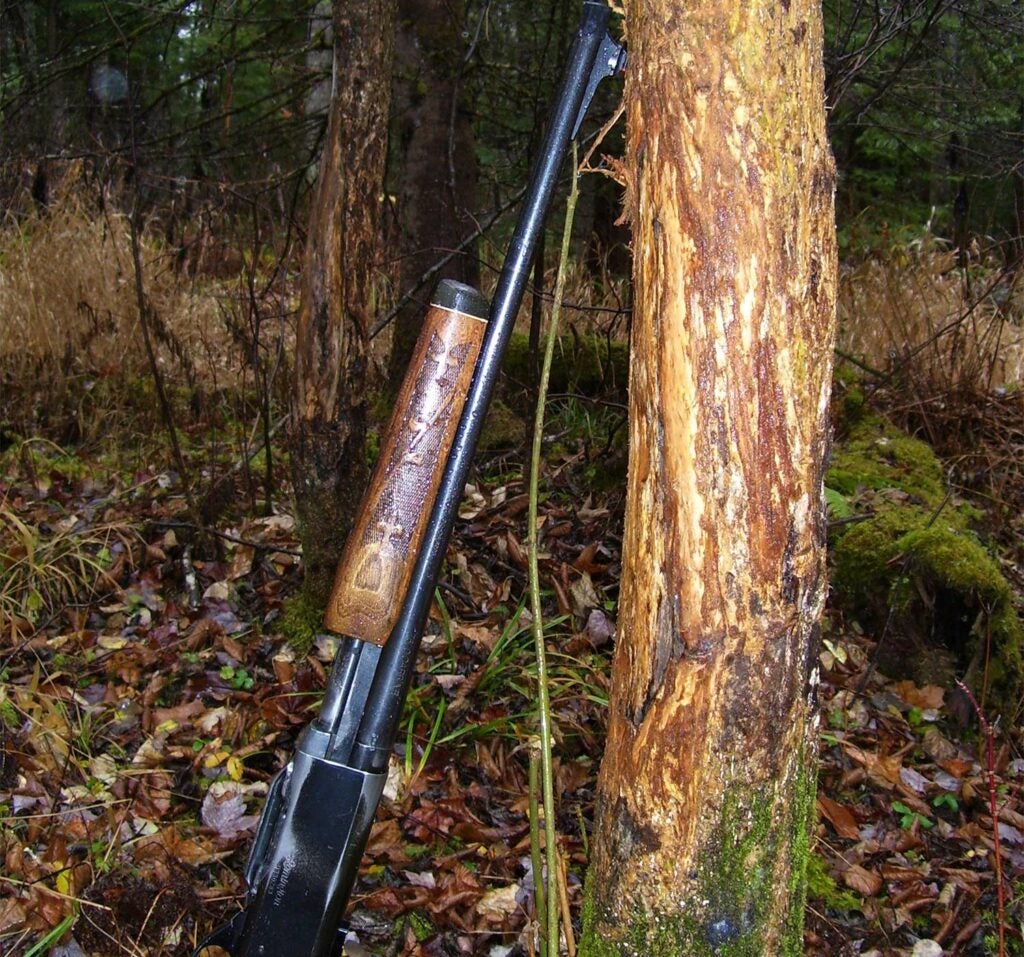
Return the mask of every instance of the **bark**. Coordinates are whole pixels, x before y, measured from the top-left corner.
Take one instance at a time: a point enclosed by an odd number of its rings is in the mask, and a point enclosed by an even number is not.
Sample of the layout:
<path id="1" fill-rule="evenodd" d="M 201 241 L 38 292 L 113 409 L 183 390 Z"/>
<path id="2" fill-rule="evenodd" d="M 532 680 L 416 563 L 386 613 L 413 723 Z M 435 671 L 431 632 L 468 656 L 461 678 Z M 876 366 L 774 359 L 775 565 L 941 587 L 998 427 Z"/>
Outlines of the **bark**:
<path id="1" fill-rule="evenodd" d="M 57 55 L 57 40 L 59 7 L 54 0 L 41 3 L 36 0 L 9 0 L 0 12 L 0 32 L 14 62 L 22 75 L 22 88 L 15 96 L 16 110 L 14 114 L 19 121 L 16 136 L 25 140 L 18 145 L 33 150 L 38 158 L 56 149 L 62 138 L 67 119 L 66 78 L 46 76 L 46 63 L 52 63 Z M 45 161 L 40 158 L 38 170 L 45 171 Z M 5 132 L 9 140 L 13 131 L 8 128 Z M 31 101 L 31 109 L 24 101 Z"/>
<path id="2" fill-rule="evenodd" d="M 304 102 L 304 114 L 308 120 L 316 119 L 317 123 L 310 123 L 307 136 L 311 155 L 319 157 L 319 146 L 324 123 L 329 116 L 334 75 L 333 34 L 331 0 L 317 0 L 310 14 L 309 46 L 305 59 L 307 72 L 316 78 L 310 87 Z"/>
<path id="3" fill-rule="evenodd" d="M 1012 268 L 1018 268 L 1024 258 L 1024 171 L 1019 164 L 1014 167 L 1012 176 L 1014 205 L 1014 232 L 1010 250 L 1011 260 L 1009 264 Z M 1018 131 L 1024 131 L 1024 98 L 1018 100 Z"/>
<path id="4" fill-rule="evenodd" d="M 613 667 L 609 735 L 598 784 L 598 814 L 585 917 L 583 954 L 797 954 L 803 952 L 804 871 L 814 799 L 818 622 L 825 595 L 823 469 L 826 455 L 836 279 L 833 203 L 834 168 L 825 133 L 820 7 L 809 0 L 719 0 L 695 5 L 673 0 L 633 0 L 626 12 L 631 59 L 627 79 L 629 195 L 635 247 L 630 416 L 630 457 L 619 636 Z"/>
<path id="5" fill-rule="evenodd" d="M 395 96 L 400 113 L 398 130 L 401 158 L 399 202 L 402 262 L 400 285 L 402 293 L 473 230 L 477 172 L 471 117 L 463 104 L 462 78 L 467 41 L 449 0 L 400 0 L 401 29 L 397 39 Z M 429 296 L 438 280 L 446 277 L 476 286 L 480 278 L 473 247 L 450 260 L 396 317 L 389 374 L 392 385 L 397 391 L 418 337 Z"/>
<path id="6" fill-rule="evenodd" d="M 333 22 L 337 80 L 313 203 L 304 266 L 297 333 L 295 390 L 291 442 L 293 479 L 303 541 L 306 597 L 322 607 L 330 588 L 334 569 L 366 480 L 367 350 L 369 323 L 375 308 L 374 280 L 383 258 L 380 229 L 395 16 L 393 0 L 335 0 Z"/>

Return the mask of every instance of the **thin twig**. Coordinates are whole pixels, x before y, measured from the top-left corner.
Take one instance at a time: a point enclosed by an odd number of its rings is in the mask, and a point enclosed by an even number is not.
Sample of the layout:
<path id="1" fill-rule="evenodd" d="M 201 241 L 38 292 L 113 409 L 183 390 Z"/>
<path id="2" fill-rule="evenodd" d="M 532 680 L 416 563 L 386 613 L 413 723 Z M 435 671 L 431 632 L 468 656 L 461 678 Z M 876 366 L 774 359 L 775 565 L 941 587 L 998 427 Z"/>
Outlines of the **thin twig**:
<path id="1" fill-rule="evenodd" d="M 297 557 L 302 557 L 301 550 L 291 549 L 264 542 L 260 542 L 244 538 L 217 530 L 204 525 L 192 522 L 165 520 L 155 520 L 151 524 L 156 527 L 174 529 L 178 528 L 189 529 L 236 544 L 251 547 L 258 550 L 269 551 Z"/>
<path id="2" fill-rule="evenodd" d="M 449 127 L 447 150 L 448 186 L 452 209 L 456 209 L 456 200 L 457 192 L 456 185 L 455 148 L 455 130 L 462 80 L 466 69 L 474 55 L 478 45 L 483 26 L 489 13 L 491 0 L 487 0 L 479 18 L 474 35 L 461 60 L 453 85 L 450 100 Z"/>
<path id="3" fill-rule="evenodd" d="M 268 430 L 264 430 L 265 434 L 255 445 L 247 445 L 242 454 L 224 475 L 232 475 L 237 473 L 262 450 L 269 447 L 268 443 L 273 438 L 288 419 L 290 415 L 284 414 Z"/>
<path id="4" fill-rule="evenodd" d="M 434 277 L 453 259 L 461 254 L 478 239 L 484 235 L 502 216 L 516 205 L 526 193 L 527 186 L 523 186 L 484 221 L 478 224 L 475 230 L 420 275 L 390 308 L 376 317 L 370 327 L 368 337 L 371 341 L 386 328 L 427 283 Z M 631 312 L 627 309 L 614 309 L 579 305 L 574 307 L 580 311 L 589 312 L 608 312 L 617 315 Z M 598 168 L 592 172 L 604 172 Z"/>
<path id="5" fill-rule="evenodd" d="M 464 251 L 479 238 L 506 212 L 518 203 L 527 190 L 525 186 L 481 224 L 457 246 L 436 262 L 417 278 L 392 307 L 375 319 L 369 330 L 369 340 L 373 339 L 390 324 L 408 303 L 413 300 L 419 290 L 431 280 L 449 262 Z"/>
<path id="6" fill-rule="evenodd" d="M 986 778 L 990 813 L 992 821 L 994 848 L 994 866 L 997 888 L 999 957 L 1005 957 L 1005 898 L 1002 874 L 1001 846 L 995 773 L 994 732 L 973 694 L 963 681 L 957 678 L 956 683 L 959 689 L 965 694 L 972 706 L 978 719 L 986 744 Z"/>
<path id="7" fill-rule="evenodd" d="M 136 135 L 135 104 L 129 87 L 128 110 L 130 149 L 135 175 L 133 179 L 135 190 L 132 212 L 129 217 L 131 250 L 133 263 L 135 295 L 141 330 L 150 370 L 162 415 L 171 443 L 173 454 L 179 473 L 189 511 L 196 518 L 199 514 L 180 445 L 172 411 L 157 360 L 150 329 L 150 307 L 144 291 L 140 232 L 141 210 L 141 191 L 139 185 L 139 160 Z M 105 2 L 102 8 L 127 49 L 132 46 Z"/>
<path id="8" fill-rule="evenodd" d="M 62 892 L 54 888 L 48 887 L 41 883 L 44 879 L 48 879 L 54 875 L 50 874 L 43 878 L 38 878 L 34 880 L 22 880 L 0 874 L 0 881 L 17 887 L 36 888 L 43 893 L 77 904 L 109 912 L 112 908 L 103 904 Z"/>
<path id="9" fill-rule="evenodd" d="M 835 356 L 853 365 L 863 371 L 879 379 L 886 379 L 888 374 L 869 365 L 865 362 L 851 354 L 843 351 L 837 347 L 833 351 Z"/>
<path id="10" fill-rule="evenodd" d="M 600 129 L 595 136 L 582 162 L 581 167 L 581 172 L 595 172 L 605 174 L 609 171 L 599 168 L 591 167 L 590 162 L 593 155 L 625 111 L 625 104 L 621 102 L 611 117 Z"/>

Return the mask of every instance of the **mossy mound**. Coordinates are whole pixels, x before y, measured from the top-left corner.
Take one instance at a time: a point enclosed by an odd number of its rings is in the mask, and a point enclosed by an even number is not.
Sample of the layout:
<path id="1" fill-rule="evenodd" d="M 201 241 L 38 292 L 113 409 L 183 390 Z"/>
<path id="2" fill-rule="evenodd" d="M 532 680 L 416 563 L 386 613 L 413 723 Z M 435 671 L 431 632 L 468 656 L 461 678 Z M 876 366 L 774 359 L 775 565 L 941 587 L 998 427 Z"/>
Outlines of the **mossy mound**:
<path id="1" fill-rule="evenodd" d="M 479 438 L 478 447 L 483 451 L 491 451 L 522 447 L 526 441 L 527 429 L 526 420 L 511 409 L 500 399 L 495 398 L 491 403 Z"/>
<path id="2" fill-rule="evenodd" d="M 848 438 L 837 450 L 825 484 L 844 500 L 850 513 L 870 514 L 869 518 L 834 527 L 831 537 L 834 589 L 842 605 L 866 623 L 879 627 L 893 609 L 897 630 L 922 644 L 952 653 L 955 671 L 979 688 L 987 670 L 990 695 L 1003 707 L 1013 707 L 1019 698 L 1024 670 L 1021 647 L 1024 630 L 1014 608 L 1012 591 L 998 564 L 972 529 L 981 513 L 947 493 L 943 466 L 927 444 L 902 433 L 878 416 L 866 416 L 850 430 Z"/>
<path id="3" fill-rule="evenodd" d="M 946 485 L 943 467 L 931 447 L 924 442 L 901 433 L 878 416 L 863 416 L 851 430 L 848 437 L 836 450 L 829 470 L 826 485 L 844 495 L 852 497 L 867 491 L 895 490 L 930 509 L 938 509 L 946 498 Z"/>
<path id="4" fill-rule="evenodd" d="M 584 395 L 602 395 L 615 392 L 625 393 L 628 381 L 629 352 L 627 342 L 591 335 L 562 334 L 559 338 L 553 357 L 549 383 L 549 393 L 578 392 Z M 511 338 L 502 364 L 503 372 L 512 382 L 525 385 L 531 381 L 528 335 L 515 332 Z"/>

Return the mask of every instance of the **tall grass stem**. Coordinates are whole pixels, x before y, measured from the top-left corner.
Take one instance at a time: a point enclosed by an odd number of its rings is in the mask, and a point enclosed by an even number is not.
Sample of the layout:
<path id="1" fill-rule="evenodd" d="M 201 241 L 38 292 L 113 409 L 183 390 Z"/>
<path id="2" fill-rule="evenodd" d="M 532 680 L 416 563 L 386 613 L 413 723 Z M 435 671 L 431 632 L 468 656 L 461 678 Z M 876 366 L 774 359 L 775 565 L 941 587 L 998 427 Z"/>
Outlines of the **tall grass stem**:
<path id="1" fill-rule="evenodd" d="M 538 565 L 538 491 L 546 396 L 556 342 L 561 303 L 564 292 L 572 227 L 578 195 L 578 160 L 575 142 L 572 149 L 573 172 L 567 206 L 549 331 L 538 385 L 530 468 L 527 545 L 528 551 L 529 585 L 532 625 L 537 665 L 539 725 L 544 816 L 546 873 L 547 889 L 546 928 L 542 936 L 542 952 L 549 957 L 557 957 L 559 950 L 558 879 L 558 854 L 556 841 L 552 747 L 553 741 L 552 722 Z"/>
<path id="2" fill-rule="evenodd" d="M 546 897 L 544 889 L 543 868 L 541 860 L 539 808 L 540 796 L 540 744 L 538 738 L 533 738 L 530 743 L 529 752 L 529 816 L 531 864 L 533 870 L 536 920 L 539 926 L 546 927 Z"/>

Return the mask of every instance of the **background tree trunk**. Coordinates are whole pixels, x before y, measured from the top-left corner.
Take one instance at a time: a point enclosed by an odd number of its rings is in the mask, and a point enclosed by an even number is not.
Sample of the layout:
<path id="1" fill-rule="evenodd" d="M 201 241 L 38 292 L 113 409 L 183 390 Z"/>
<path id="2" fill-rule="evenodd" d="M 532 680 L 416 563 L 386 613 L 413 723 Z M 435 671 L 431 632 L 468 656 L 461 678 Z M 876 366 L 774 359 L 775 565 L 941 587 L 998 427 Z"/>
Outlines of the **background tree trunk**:
<path id="1" fill-rule="evenodd" d="M 291 447 L 296 504 L 302 530 L 306 597 L 319 605 L 325 601 L 348 528 L 354 516 L 366 477 L 367 348 L 369 323 L 376 308 L 374 278 L 383 258 L 380 229 L 395 18 L 393 0 L 335 0 L 333 17 L 336 85 L 311 215 L 303 274 L 296 351 L 296 368 Z"/>
<path id="2" fill-rule="evenodd" d="M 309 45 L 305 57 L 306 69 L 314 79 L 305 95 L 304 113 L 308 122 L 315 118 L 318 122 L 309 122 L 307 129 L 307 141 L 312 159 L 320 156 L 320 141 L 324 132 L 324 124 L 329 118 L 334 80 L 333 10 L 331 0 L 318 0 L 310 11 L 308 37 Z"/>
<path id="3" fill-rule="evenodd" d="M 402 255 L 400 289 L 403 293 L 473 230 L 476 199 L 477 167 L 471 118 L 462 101 L 463 59 L 472 38 L 465 38 L 461 16 L 456 17 L 448 0 L 400 0 L 401 29 L 397 39 L 395 93 L 399 113 L 397 130 L 401 155 L 399 206 Z M 480 282 L 475 243 L 463 254 L 455 257 L 396 315 L 389 376 L 393 390 L 398 389 L 412 353 L 433 288 L 440 278 L 449 278 L 475 285 Z"/>
<path id="4" fill-rule="evenodd" d="M 629 198 L 636 253 L 630 401 L 630 458 L 619 635 L 613 671 L 609 736 L 598 785 L 598 818 L 589 883 L 584 954 L 803 954 L 804 871 L 815 792 L 815 696 L 819 617 L 825 597 L 822 479 L 826 454 L 836 279 L 833 203 L 834 168 L 825 133 L 820 9 L 810 0 L 686 3 L 675 0 L 633 0 L 626 13 L 631 56 L 627 84 Z"/>

